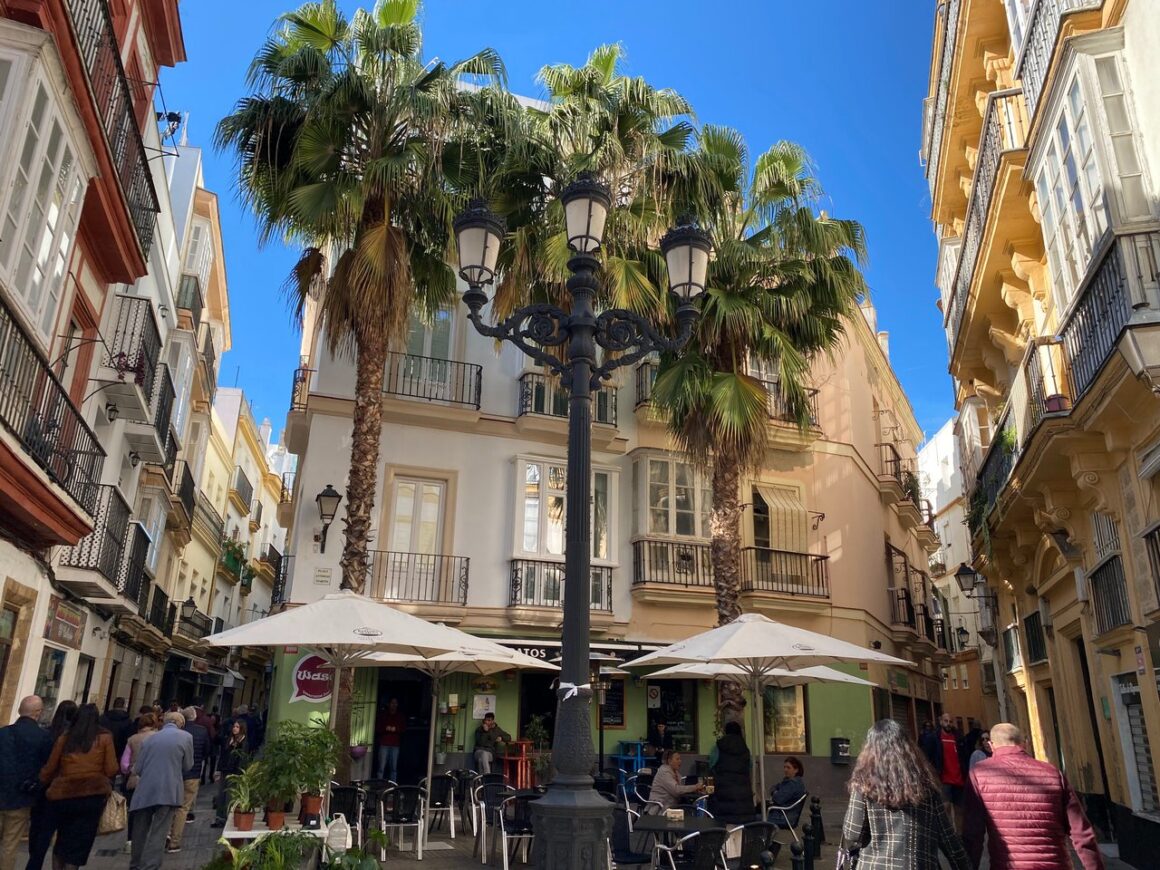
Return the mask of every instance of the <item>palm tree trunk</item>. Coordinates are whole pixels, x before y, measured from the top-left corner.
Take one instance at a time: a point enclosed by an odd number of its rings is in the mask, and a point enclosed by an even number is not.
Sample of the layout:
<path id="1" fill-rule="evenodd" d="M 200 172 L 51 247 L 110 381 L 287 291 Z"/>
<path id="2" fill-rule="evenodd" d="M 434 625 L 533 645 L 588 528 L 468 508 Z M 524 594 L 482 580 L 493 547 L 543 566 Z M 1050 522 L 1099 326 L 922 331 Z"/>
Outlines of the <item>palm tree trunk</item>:
<path id="1" fill-rule="evenodd" d="M 346 494 L 347 500 L 345 540 L 341 561 L 342 573 L 341 587 L 361 594 L 365 590 L 368 567 L 368 553 L 374 505 L 380 447 L 382 411 L 382 391 L 387 352 L 386 338 L 369 330 L 357 335 L 356 383 L 350 466 Z"/>
<path id="2" fill-rule="evenodd" d="M 350 782 L 351 757 L 349 752 L 353 698 L 353 686 L 354 670 L 349 667 L 342 667 L 335 676 L 336 684 L 335 689 L 338 693 L 335 715 L 336 720 L 332 725 L 342 748 L 338 758 L 335 776 L 338 783 L 346 785 Z"/>
<path id="3" fill-rule="evenodd" d="M 710 533 L 710 560 L 713 573 L 719 626 L 724 625 L 741 615 L 740 598 L 740 505 L 739 484 L 742 462 L 733 457 L 717 454 L 713 457 L 712 474 L 712 508 L 709 519 Z"/>

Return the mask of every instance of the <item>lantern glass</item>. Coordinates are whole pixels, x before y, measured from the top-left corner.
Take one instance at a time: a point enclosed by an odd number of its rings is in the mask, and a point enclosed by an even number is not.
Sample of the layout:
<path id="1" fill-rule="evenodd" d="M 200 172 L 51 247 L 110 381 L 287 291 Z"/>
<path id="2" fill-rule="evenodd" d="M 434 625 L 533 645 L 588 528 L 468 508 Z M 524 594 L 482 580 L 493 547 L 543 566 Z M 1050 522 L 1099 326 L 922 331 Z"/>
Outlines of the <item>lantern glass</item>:
<path id="1" fill-rule="evenodd" d="M 191 619 L 197 610 L 196 602 L 194 600 L 191 595 L 181 606 L 181 615 L 183 619 L 187 621 Z"/>
<path id="2" fill-rule="evenodd" d="M 504 232 L 504 221 L 489 209 L 485 201 L 473 200 L 454 223 L 458 255 L 459 275 L 472 287 L 481 287 L 494 281 L 500 248 Z"/>
<path id="3" fill-rule="evenodd" d="M 974 570 L 964 562 L 960 564 L 954 575 L 955 579 L 963 593 L 969 595 L 974 589 L 977 584 L 977 580 L 978 576 Z"/>
<path id="4" fill-rule="evenodd" d="M 316 497 L 316 502 L 318 506 L 321 521 L 325 524 L 332 522 L 337 512 L 338 507 L 341 500 L 341 494 L 336 491 L 329 483 Z"/>
<path id="5" fill-rule="evenodd" d="M 665 256 L 669 277 L 670 290 L 678 296 L 682 303 L 692 302 L 704 291 L 707 279 L 707 273 L 712 246 L 708 234 L 691 223 L 687 223 L 670 230 L 661 240 L 661 249 Z"/>
<path id="6" fill-rule="evenodd" d="M 571 249 L 580 253 L 594 253 L 600 248 L 611 202 L 609 191 L 605 185 L 590 174 L 583 174 L 564 189 L 560 198 L 565 210 L 565 223 L 568 242 Z"/>

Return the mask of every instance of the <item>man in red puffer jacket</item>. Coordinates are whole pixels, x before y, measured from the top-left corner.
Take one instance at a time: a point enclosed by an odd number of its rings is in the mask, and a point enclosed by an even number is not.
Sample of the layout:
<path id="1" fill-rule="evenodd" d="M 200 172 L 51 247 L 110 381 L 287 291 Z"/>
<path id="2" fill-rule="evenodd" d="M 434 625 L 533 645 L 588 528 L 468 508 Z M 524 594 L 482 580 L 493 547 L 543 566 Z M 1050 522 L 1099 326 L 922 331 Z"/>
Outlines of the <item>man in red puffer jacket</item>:
<path id="1" fill-rule="evenodd" d="M 986 833 L 991 870 L 1054 870 L 1072 866 L 1066 843 L 1069 837 L 1085 870 L 1105 870 L 1093 829 L 1076 795 L 1063 775 L 1051 765 L 1031 758 L 1022 748 L 1022 734 L 1016 726 L 1004 723 L 990 728 L 993 757 L 978 763 L 970 772 L 970 786 L 966 797 L 964 841 L 973 865 L 978 866 Z"/>

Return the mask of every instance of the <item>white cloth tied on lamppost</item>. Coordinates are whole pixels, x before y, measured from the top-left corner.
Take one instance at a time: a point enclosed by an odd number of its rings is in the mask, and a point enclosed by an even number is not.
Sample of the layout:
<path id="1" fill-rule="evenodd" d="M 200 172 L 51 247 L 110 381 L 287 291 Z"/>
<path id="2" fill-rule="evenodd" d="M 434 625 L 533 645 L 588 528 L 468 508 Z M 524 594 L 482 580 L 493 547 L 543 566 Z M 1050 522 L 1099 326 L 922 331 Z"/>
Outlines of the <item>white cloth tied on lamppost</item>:
<path id="1" fill-rule="evenodd" d="M 655 666 L 725 666 L 737 670 L 726 677 L 745 683 L 755 699 L 752 734 L 759 742 L 758 765 L 763 819 L 767 818 L 767 799 L 764 763 L 764 737 L 760 726 L 764 719 L 763 686 L 773 684 L 779 679 L 812 682 L 804 674 L 805 669 L 837 663 L 876 663 L 909 667 L 911 662 L 832 637 L 772 620 L 762 615 L 749 613 L 742 615 L 728 624 L 714 628 L 645 655 L 625 664 L 632 668 Z M 699 678 L 721 678 L 711 670 Z M 846 679 L 830 681 L 845 682 L 859 679 L 843 675 Z M 785 676 L 786 672 L 798 675 L 794 677 Z"/>

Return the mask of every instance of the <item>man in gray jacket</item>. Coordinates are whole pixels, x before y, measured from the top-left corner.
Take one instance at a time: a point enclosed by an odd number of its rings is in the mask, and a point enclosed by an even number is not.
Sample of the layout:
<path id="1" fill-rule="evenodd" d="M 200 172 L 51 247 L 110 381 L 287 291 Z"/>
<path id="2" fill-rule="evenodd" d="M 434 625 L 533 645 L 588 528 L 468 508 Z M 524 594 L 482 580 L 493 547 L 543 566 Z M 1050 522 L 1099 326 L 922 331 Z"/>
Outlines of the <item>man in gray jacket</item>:
<path id="1" fill-rule="evenodd" d="M 164 727 L 142 744 L 133 766 L 133 771 L 140 779 L 130 804 L 132 848 L 130 870 L 159 870 L 163 859 L 165 838 L 170 828 L 174 812 L 184 804 L 184 772 L 194 766 L 193 737 L 184 729 L 185 719 L 181 713 L 169 712 L 164 715 Z"/>

